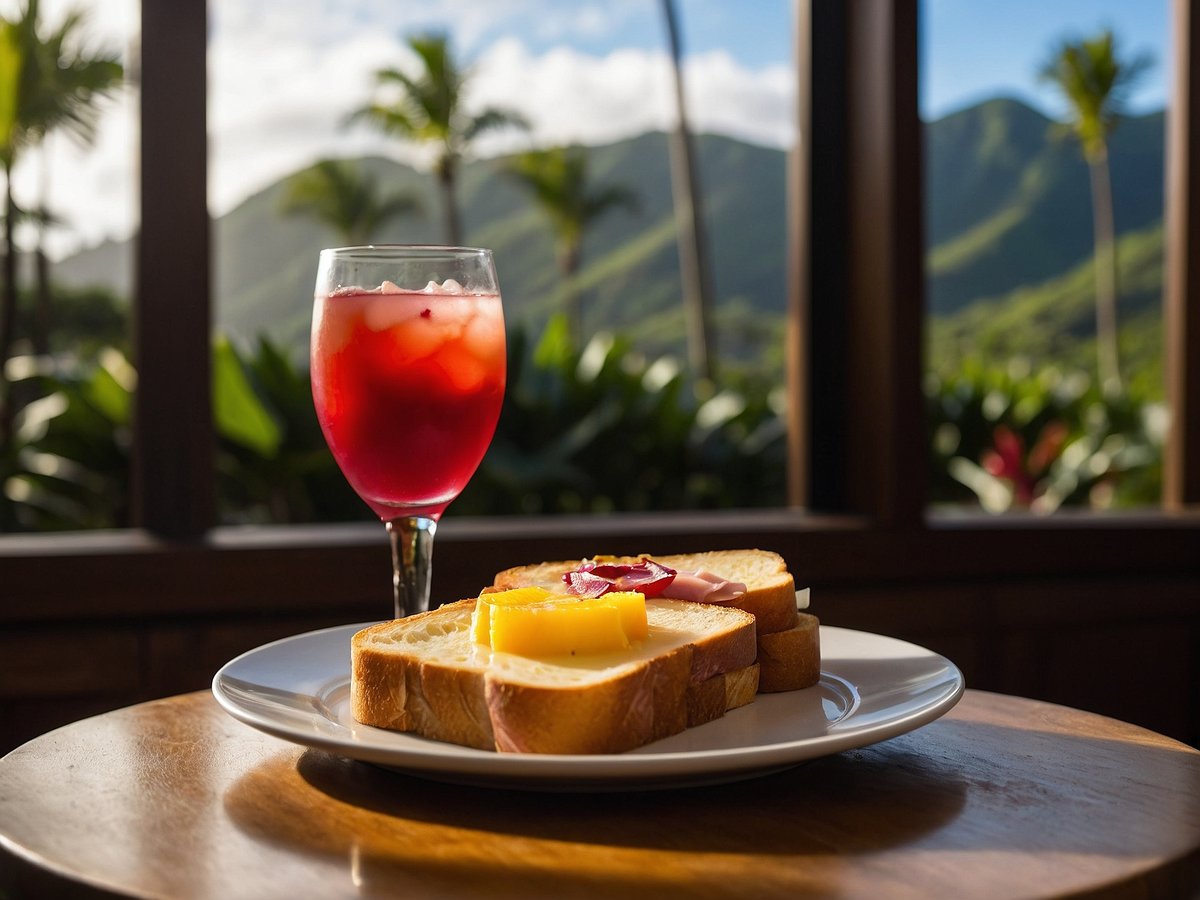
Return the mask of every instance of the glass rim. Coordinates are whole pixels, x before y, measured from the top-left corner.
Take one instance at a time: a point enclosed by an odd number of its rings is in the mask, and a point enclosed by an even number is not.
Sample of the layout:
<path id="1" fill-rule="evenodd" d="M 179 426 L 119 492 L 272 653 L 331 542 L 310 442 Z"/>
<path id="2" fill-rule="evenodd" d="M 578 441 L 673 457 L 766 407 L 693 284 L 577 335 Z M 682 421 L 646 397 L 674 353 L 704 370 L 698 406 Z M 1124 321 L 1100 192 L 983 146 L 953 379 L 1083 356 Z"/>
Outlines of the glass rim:
<path id="1" fill-rule="evenodd" d="M 465 258 L 492 255 L 492 250 L 485 248 L 463 246 L 428 244 L 370 244 L 321 249 L 320 255 L 348 259 L 408 258 L 414 259 L 433 258 Z"/>

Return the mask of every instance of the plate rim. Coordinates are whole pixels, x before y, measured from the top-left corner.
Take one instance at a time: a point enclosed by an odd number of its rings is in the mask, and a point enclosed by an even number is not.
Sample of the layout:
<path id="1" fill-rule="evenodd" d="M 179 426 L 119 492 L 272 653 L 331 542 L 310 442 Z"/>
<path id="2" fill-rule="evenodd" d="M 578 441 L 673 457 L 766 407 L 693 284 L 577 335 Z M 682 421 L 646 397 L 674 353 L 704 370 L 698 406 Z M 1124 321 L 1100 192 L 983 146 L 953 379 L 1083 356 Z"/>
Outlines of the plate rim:
<path id="1" fill-rule="evenodd" d="M 625 753 L 592 755 L 548 754 L 504 754 L 435 741 L 404 733 L 403 740 L 427 741 L 428 746 L 395 747 L 364 741 L 348 732 L 344 738 L 292 727 L 279 719 L 244 706 L 227 689 L 231 671 L 246 660 L 279 651 L 281 645 L 329 639 L 332 634 L 344 632 L 348 637 L 371 622 L 331 626 L 280 638 L 243 652 L 222 665 L 213 676 L 210 689 L 221 708 L 239 722 L 283 740 L 414 775 L 466 783 L 504 786 L 641 784 L 649 780 L 667 783 L 707 783 L 774 771 L 820 757 L 862 747 L 910 732 L 939 718 L 955 706 L 967 688 L 962 672 L 951 660 L 920 645 L 886 635 L 836 626 L 820 625 L 823 647 L 829 638 L 866 640 L 918 652 L 932 667 L 944 670 L 944 677 L 930 681 L 939 691 L 927 702 L 910 707 L 904 714 L 868 725 L 841 729 L 814 736 L 766 744 L 644 753 L 638 747 Z M 322 696 L 299 694 L 312 700 L 312 714 L 328 723 L 345 729 L 345 724 L 322 712 Z M 858 685 L 826 668 L 824 658 L 820 677 L 840 680 L 858 695 Z M 349 683 L 349 665 L 344 674 L 324 679 L 324 683 Z M 402 734 L 361 726 L 387 740 Z M 853 709 L 842 720 L 853 719 Z"/>

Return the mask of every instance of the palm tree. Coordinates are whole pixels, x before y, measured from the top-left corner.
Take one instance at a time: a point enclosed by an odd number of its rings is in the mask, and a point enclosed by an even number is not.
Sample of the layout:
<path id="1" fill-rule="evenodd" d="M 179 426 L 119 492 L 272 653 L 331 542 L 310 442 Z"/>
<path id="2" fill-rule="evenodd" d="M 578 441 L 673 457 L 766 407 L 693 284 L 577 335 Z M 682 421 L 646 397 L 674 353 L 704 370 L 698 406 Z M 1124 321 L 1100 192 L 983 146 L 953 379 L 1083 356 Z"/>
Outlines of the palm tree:
<path id="1" fill-rule="evenodd" d="M 485 132 L 509 126 L 525 127 L 525 121 L 514 112 L 491 107 L 471 116 L 461 108 L 461 97 L 469 76 L 454 62 L 446 35 L 433 34 L 409 37 L 408 44 L 420 60 L 420 71 L 414 77 L 393 67 L 375 72 L 377 89 L 399 91 L 395 102 L 376 102 L 355 112 L 351 118 L 370 122 L 385 132 L 410 140 L 437 145 L 434 169 L 440 188 L 444 211 L 446 240 L 451 246 L 462 244 L 462 230 L 456 195 L 458 165 L 474 140 Z"/>
<path id="2" fill-rule="evenodd" d="M 1068 102 L 1071 119 L 1058 131 L 1072 134 L 1078 140 L 1089 169 L 1093 210 L 1096 298 L 1097 366 L 1102 389 L 1120 391 L 1122 384 L 1119 361 L 1117 317 L 1117 266 L 1111 180 L 1108 159 L 1108 139 L 1119 121 L 1127 91 L 1152 62 L 1144 56 L 1128 61 L 1119 59 L 1112 32 L 1106 29 L 1093 39 L 1065 40 L 1054 50 L 1039 71 L 1040 79 L 1056 86 Z"/>
<path id="3" fill-rule="evenodd" d="M 14 22 L 0 18 L 0 165 L 4 169 L 5 189 L 2 212 L 4 228 L 3 251 L 3 266 L 0 272 L 0 455 L 8 446 L 11 433 L 12 413 L 5 367 L 14 336 L 17 306 L 17 282 L 15 244 L 15 231 L 18 212 L 12 188 L 12 174 L 21 140 L 21 91 L 25 57 L 32 25 L 27 8 L 25 17 Z"/>
<path id="4" fill-rule="evenodd" d="M 81 11 L 69 11 L 55 31 L 43 39 L 39 33 L 39 0 L 27 0 L 17 19 L 0 21 L 0 68 L 7 77 L 1 80 L 0 119 L 0 161 L 5 173 L 3 293 L 0 297 L 0 371 L 10 352 L 14 336 L 17 293 L 15 227 L 19 214 L 12 191 L 12 172 L 21 153 L 43 142 L 48 134 L 61 130 L 85 145 L 94 140 L 100 109 L 94 104 L 98 98 L 111 95 L 121 83 L 124 71 L 115 53 L 91 55 L 77 48 L 85 17 Z M 9 439 L 12 412 L 7 383 L 0 373 L 0 445 Z M 43 266 L 39 277 L 48 278 L 47 267 Z M 48 289 L 38 291 L 41 296 L 48 296 Z"/>
<path id="5" fill-rule="evenodd" d="M 420 209 L 420 201 L 408 192 L 399 192 L 380 197 L 376 180 L 359 166 L 343 160 L 324 159 L 289 179 L 281 207 L 284 213 L 309 215 L 329 225 L 345 243 L 351 245 L 368 243 L 379 228 L 392 219 Z"/>
<path id="6" fill-rule="evenodd" d="M 33 352 L 38 355 L 48 353 L 50 348 L 50 334 L 52 330 L 52 304 L 50 278 L 50 262 L 45 250 L 44 235 L 49 229 L 61 225 L 61 221 L 44 205 L 38 209 L 26 212 L 25 217 L 36 229 L 37 239 L 34 249 L 35 311 L 33 322 L 32 338 Z"/>
<path id="7" fill-rule="evenodd" d="M 712 281 L 703 211 L 702 196 L 691 134 L 686 114 L 683 84 L 681 45 L 674 0 L 660 0 L 666 25 L 674 77 L 677 123 L 671 137 L 671 171 L 683 295 L 687 328 L 689 365 L 695 378 L 711 380 L 713 373 L 711 325 L 710 320 Z"/>
<path id="8" fill-rule="evenodd" d="M 82 10 L 68 13 L 56 30 L 40 43 L 40 86 L 36 93 L 37 99 L 29 114 L 30 135 L 36 143 L 44 145 L 52 133 L 61 130 L 82 145 L 92 144 L 101 111 L 95 103 L 96 98 L 109 96 L 122 84 L 124 72 L 116 54 L 88 56 L 75 51 L 85 20 Z M 51 299 L 49 265 L 43 241 L 47 228 L 60 222 L 48 208 L 45 197 L 51 179 L 48 158 L 42 158 L 42 204 L 31 216 L 36 227 L 35 268 L 37 308 L 34 348 L 43 350 L 47 347 Z M 36 11 L 37 0 L 30 0 L 30 7 Z"/>
<path id="9" fill-rule="evenodd" d="M 502 170 L 525 185 L 533 194 L 535 202 L 549 218 L 557 237 L 559 266 L 566 288 L 566 302 L 573 340 L 578 342 L 582 334 L 582 312 L 574 282 L 582 261 L 583 237 L 588 226 L 608 212 L 618 208 L 636 209 L 637 196 L 624 185 L 591 186 L 588 182 L 587 157 L 582 148 L 576 146 L 568 148 L 560 147 L 525 152 L 510 159 Z"/>

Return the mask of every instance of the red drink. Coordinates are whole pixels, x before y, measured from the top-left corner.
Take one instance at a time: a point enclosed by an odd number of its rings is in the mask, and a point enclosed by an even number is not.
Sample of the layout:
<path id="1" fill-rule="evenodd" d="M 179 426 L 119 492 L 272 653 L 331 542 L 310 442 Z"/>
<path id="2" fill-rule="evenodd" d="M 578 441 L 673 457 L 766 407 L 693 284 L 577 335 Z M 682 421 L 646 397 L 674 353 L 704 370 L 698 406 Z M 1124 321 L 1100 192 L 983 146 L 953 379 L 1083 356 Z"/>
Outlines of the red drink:
<path id="1" fill-rule="evenodd" d="M 369 291 L 354 287 L 316 298 L 312 336 L 311 371 L 315 409 L 328 444 L 347 480 L 384 521 L 401 516 L 423 516 L 436 519 L 470 479 L 490 444 L 500 412 L 506 379 L 504 323 L 500 295 L 400 291 L 389 284 Z"/>

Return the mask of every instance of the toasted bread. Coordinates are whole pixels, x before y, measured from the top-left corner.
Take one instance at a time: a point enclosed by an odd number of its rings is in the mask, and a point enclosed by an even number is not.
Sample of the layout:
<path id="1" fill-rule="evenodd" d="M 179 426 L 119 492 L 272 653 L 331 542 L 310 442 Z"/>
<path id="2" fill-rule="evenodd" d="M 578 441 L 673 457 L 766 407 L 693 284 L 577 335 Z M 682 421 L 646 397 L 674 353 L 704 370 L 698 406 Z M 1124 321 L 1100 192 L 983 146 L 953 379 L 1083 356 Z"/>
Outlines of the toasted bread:
<path id="1" fill-rule="evenodd" d="M 814 685 L 819 681 L 821 659 L 820 654 L 819 621 L 815 616 L 799 612 L 797 624 L 791 629 L 757 636 L 758 661 L 761 673 L 757 691 L 766 693 L 796 690 Z"/>
<path id="2" fill-rule="evenodd" d="M 646 603 L 650 635 L 633 648 L 576 658 L 536 659 L 493 651 L 472 641 L 471 620 L 476 600 L 462 600 L 425 613 L 365 628 L 352 639 L 351 707 L 355 719 L 363 724 L 416 733 L 430 738 L 496 751 L 581 754 L 622 752 L 719 717 L 729 709 L 751 701 L 757 689 L 755 619 L 743 610 L 654 598 Z"/>
<path id="3" fill-rule="evenodd" d="M 663 565 L 679 571 L 693 572 L 706 570 L 729 580 L 747 584 L 747 593 L 732 604 L 755 615 L 758 634 L 788 630 L 796 625 L 797 615 L 794 580 L 781 556 L 770 551 L 752 550 L 734 550 L 668 555 L 646 555 Z M 495 575 L 494 586 L 497 590 L 536 585 L 562 590 L 562 575 L 576 569 L 580 564 L 579 560 L 542 563 L 508 569 Z M 642 556 L 603 558 L 607 561 L 617 563 L 636 563 Z"/>
<path id="4" fill-rule="evenodd" d="M 775 552 L 752 549 L 713 551 L 688 554 L 644 555 L 663 565 L 681 572 L 709 571 L 728 580 L 746 584 L 746 594 L 729 604 L 755 615 L 758 642 L 759 692 L 789 691 L 811 686 L 820 679 L 819 621 L 814 615 L 798 612 L 794 580 L 781 556 Z M 580 560 L 548 562 L 511 568 L 496 574 L 492 589 L 507 589 L 536 585 L 561 590 L 563 575 L 578 568 Z M 636 563 L 642 556 L 628 557 L 602 557 L 606 562 Z"/>

